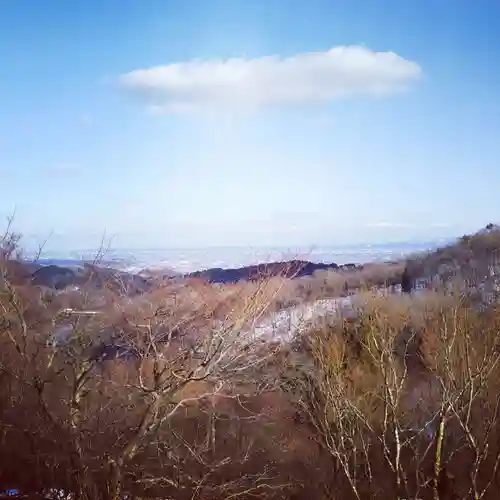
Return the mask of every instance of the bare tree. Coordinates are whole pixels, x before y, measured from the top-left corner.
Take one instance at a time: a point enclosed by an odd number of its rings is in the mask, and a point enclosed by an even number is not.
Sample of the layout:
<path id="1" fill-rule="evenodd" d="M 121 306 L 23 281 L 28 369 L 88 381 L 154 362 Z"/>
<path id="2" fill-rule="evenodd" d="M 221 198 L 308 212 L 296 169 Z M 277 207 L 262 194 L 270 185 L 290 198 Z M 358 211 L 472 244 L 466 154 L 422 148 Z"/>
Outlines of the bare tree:
<path id="1" fill-rule="evenodd" d="M 279 491 L 284 487 L 265 460 L 255 460 L 264 450 L 262 437 L 245 438 L 236 450 L 220 437 L 228 433 L 241 433 L 241 427 L 260 416 L 237 413 L 244 393 L 255 395 L 266 389 L 252 378 L 274 353 L 253 336 L 251 326 L 265 311 L 277 290 L 264 280 L 233 302 L 229 310 L 203 300 L 194 307 L 192 292 L 172 293 L 166 288 L 152 301 L 145 295 L 136 303 L 119 299 L 94 315 L 68 313 L 44 302 L 40 296 L 27 299 L 18 287 L 4 279 L 1 292 L 0 373 L 5 390 L 1 394 L 0 418 L 5 448 L 11 452 L 16 441 L 20 451 L 12 456 L 12 467 L 5 467 L 3 481 L 29 491 L 64 491 L 78 499 L 117 499 L 131 496 L 152 497 L 176 494 L 176 498 L 197 498 L 209 494 L 233 498 Z M 18 468 L 32 466 L 31 477 L 26 478 Z"/>
<path id="2" fill-rule="evenodd" d="M 306 419 L 318 444 L 332 460 L 336 490 L 359 499 L 391 495 L 395 498 L 431 498 L 435 500 L 453 498 L 495 498 L 495 490 L 491 487 L 498 479 L 499 448 L 498 387 L 500 376 L 498 352 L 498 312 L 491 311 L 486 315 L 477 315 L 457 296 L 454 308 L 423 310 L 423 326 L 416 329 L 407 316 L 394 317 L 381 302 L 372 310 L 363 312 L 358 320 L 345 321 L 335 326 L 307 334 L 283 380 L 283 388 Z"/>

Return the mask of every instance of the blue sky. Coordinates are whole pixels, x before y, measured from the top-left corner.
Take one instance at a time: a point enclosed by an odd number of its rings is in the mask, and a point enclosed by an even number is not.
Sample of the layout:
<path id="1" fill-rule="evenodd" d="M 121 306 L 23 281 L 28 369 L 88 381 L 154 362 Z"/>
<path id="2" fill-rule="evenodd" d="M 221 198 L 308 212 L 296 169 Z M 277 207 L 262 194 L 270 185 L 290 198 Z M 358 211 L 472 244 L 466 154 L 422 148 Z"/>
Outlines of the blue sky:
<path id="1" fill-rule="evenodd" d="M 153 247 L 223 245 L 302 245 L 434 239 L 471 231 L 500 218 L 500 29 L 500 4 L 495 0 L 212 0 L 43 0 L 0 0 L 0 174 L 2 190 L 0 213 L 3 219 L 15 209 L 16 226 L 31 242 L 51 234 L 51 246 L 80 248 L 96 245 L 105 230 L 118 246 Z"/>

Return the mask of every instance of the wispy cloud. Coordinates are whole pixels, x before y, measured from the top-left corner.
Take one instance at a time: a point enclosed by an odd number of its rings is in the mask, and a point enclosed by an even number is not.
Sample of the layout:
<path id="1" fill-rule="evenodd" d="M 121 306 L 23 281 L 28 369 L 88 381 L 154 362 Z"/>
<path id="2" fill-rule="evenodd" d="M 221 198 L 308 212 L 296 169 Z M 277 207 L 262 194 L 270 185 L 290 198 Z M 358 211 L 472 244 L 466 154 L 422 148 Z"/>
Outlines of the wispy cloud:
<path id="1" fill-rule="evenodd" d="M 455 227 L 453 223 L 439 222 L 433 222 L 427 223 L 423 222 L 417 223 L 409 223 L 393 221 L 379 221 L 367 225 L 368 229 L 375 229 L 398 230 L 402 229 L 423 230 L 440 230 L 451 229 Z"/>
<path id="2" fill-rule="evenodd" d="M 369 224 L 368 225 L 369 228 L 376 228 L 374 229 L 382 228 L 395 229 L 406 228 L 410 228 L 413 226 L 412 225 L 404 223 L 393 222 L 383 221 L 379 221 L 381 222 L 376 222 Z"/>
<path id="3" fill-rule="evenodd" d="M 78 123 L 84 126 L 91 126 L 93 123 L 93 119 L 91 115 L 87 112 L 83 112 L 78 115 Z"/>
<path id="4" fill-rule="evenodd" d="M 252 59 L 196 60 L 134 70 L 119 77 L 120 85 L 144 99 L 151 110 L 160 113 L 175 113 L 213 109 L 240 110 L 276 106 L 295 106 L 361 95 L 381 96 L 406 90 L 422 76 L 420 65 L 391 52 L 376 52 L 362 46 L 339 46 L 323 52 L 299 53 L 287 58 L 272 56 Z"/>
<path id="5" fill-rule="evenodd" d="M 450 223 L 442 222 L 435 222 L 431 224 L 430 227 L 435 228 L 444 229 L 444 228 L 448 229 L 454 227 L 454 225 Z"/>
<path id="6" fill-rule="evenodd" d="M 68 163 L 53 163 L 55 164 L 48 165 L 41 169 L 41 173 L 48 174 L 57 175 L 55 176 L 64 175 L 73 175 L 77 174 L 81 171 L 80 167 L 74 164 Z"/>
<path id="7" fill-rule="evenodd" d="M 81 167 L 75 164 L 67 163 L 55 163 L 51 164 L 47 164 L 38 166 L 31 172 L 36 175 L 51 176 L 62 177 L 79 175 L 82 171 Z M 22 178 L 26 176 L 25 171 L 13 166 L 0 165 L 0 174 L 5 175 L 9 175 L 9 177 L 17 177 Z"/>

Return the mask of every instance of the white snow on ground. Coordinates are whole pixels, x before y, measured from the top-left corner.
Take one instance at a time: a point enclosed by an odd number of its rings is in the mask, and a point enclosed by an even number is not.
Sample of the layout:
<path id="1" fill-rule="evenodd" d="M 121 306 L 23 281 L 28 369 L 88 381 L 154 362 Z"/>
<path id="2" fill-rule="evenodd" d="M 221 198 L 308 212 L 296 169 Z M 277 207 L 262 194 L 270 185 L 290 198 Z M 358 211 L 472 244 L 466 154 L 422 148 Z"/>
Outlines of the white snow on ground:
<path id="1" fill-rule="evenodd" d="M 321 299 L 316 301 L 287 308 L 260 319 L 256 324 L 253 329 L 255 336 L 263 340 L 285 342 L 291 339 L 295 334 L 299 332 L 301 327 L 305 324 L 320 320 L 334 321 L 340 317 L 352 317 L 356 315 L 358 310 L 356 303 L 360 298 L 360 294 L 354 294 L 347 297 L 340 297 Z M 386 289 L 381 289 L 372 292 L 377 295 L 402 294 L 401 286 L 396 286 L 394 290 Z M 413 291 L 413 296 L 417 296 L 424 292 L 424 287 Z"/>
<path id="2" fill-rule="evenodd" d="M 270 341 L 286 341 L 292 338 L 293 335 L 299 331 L 302 325 L 326 317 L 333 320 L 341 314 L 346 315 L 351 315 L 355 314 L 355 309 L 353 305 L 353 296 L 342 298 L 335 298 L 323 299 L 307 304 L 302 304 L 281 310 L 266 317 L 257 322 L 253 329 L 253 332 L 257 338 Z"/>

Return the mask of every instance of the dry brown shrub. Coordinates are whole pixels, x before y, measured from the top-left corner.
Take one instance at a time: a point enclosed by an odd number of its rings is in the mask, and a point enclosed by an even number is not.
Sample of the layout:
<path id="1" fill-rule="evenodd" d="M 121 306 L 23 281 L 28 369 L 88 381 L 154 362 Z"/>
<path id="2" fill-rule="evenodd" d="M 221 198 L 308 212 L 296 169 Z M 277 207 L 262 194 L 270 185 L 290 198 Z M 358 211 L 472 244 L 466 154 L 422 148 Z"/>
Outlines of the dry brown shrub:
<path id="1" fill-rule="evenodd" d="M 370 290 L 374 288 L 389 287 L 398 283 L 404 267 L 403 263 L 375 263 L 362 266 L 362 268 L 329 270 L 325 271 L 317 271 L 311 276 L 303 277 L 285 281 L 280 287 L 280 292 L 276 297 L 274 309 L 277 310 L 304 303 L 326 298 L 346 296 L 346 288 L 349 295 L 365 290 Z"/>
<path id="2" fill-rule="evenodd" d="M 276 473 L 277 464 L 267 458 L 270 431 L 252 422 L 265 420 L 263 410 L 256 414 L 244 409 L 240 399 L 246 390 L 248 398 L 256 397 L 267 388 L 253 380 L 259 366 L 271 353 L 247 333 L 248 326 L 266 311 L 276 289 L 261 282 L 236 296 L 234 289 L 222 305 L 212 288 L 198 282 L 176 289 L 167 287 L 136 299 L 127 298 L 104 304 L 98 314 L 90 316 L 63 312 L 60 307 L 68 303 L 60 297 L 45 302 L 34 288 L 22 288 L 3 279 L 0 292 L 0 376 L 2 383 L 0 402 L 1 445 L 0 450 L 0 487 L 16 488 L 31 494 L 41 494 L 52 488 L 64 490 L 79 499 L 109 498 L 117 499 L 129 494 L 143 497 L 170 496 L 177 498 L 242 498 L 278 494 L 287 486 Z M 128 350 L 123 358 L 106 360 L 103 344 L 119 342 Z M 61 326 L 71 326 L 68 335 L 54 343 L 53 336 Z M 90 304 L 82 297 L 81 306 Z"/>
<path id="3" fill-rule="evenodd" d="M 283 386 L 291 401 L 309 424 L 316 441 L 322 449 L 322 460 L 330 456 L 331 480 L 323 485 L 329 498 L 469 498 L 496 498 L 499 476 L 498 472 L 500 427 L 498 385 L 500 378 L 498 339 L 499 313 L 491 310 L 487 313 L 472 313 L 470 307 L 458 297 L 428 295 L 423 300 L 415 298 L 373 297 L 371 301 L 365 300 L 365 308 L 357 320 L 349 320 L 309 334 L 303 341 L 302 348 L 285 372 Z"/>

